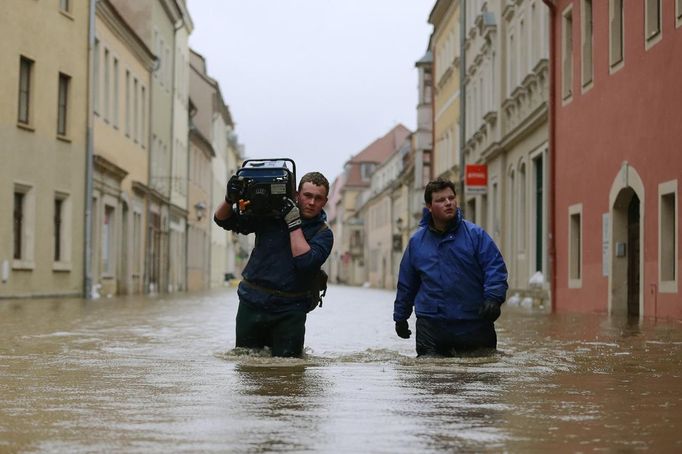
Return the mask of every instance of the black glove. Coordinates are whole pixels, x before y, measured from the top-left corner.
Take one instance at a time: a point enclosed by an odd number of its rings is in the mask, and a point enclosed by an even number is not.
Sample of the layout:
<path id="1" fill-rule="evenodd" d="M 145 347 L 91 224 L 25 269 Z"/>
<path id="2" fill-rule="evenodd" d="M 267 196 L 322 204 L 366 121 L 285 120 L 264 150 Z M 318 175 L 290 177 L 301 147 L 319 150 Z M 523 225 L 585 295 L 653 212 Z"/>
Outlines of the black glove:
<path id="1" fill-rule="evenodd" d="M 282 212 L 284 220 L 287 225 L 289 232 L 291 232 L 295 230 L 301 226 L 301 222 L 300 213 L 299 209 L 294 201 L 286 197 L 283 202 L 283 207 Z"/>
<path id="2" fill-rule="evenodd" d="M 400 338 L 406 339 L 410 338 L 411 334 L 411 330 L 409 328 L 408 322 L 407 320 L 403 320 L 401 321 L 396 321 L 395 324 L 395 330 L 397 334 Z"/>
<path id="3" fill-rule="evenodd" d="M 231 200 L 230 196 L 235 194 L 242 183 L 237 175 L 232 175 L 228 181 L 226 189 L 225 200 L 227 204 L 231 206 L 239 200 Z"/>
<path id="4" fill-rule="evenodd" d="M 485 300 L 482 306 L 479 310 L 479 316 L 486 320 L 492 321 L 493 322 L 498 319 L 501 314 L 500 305 L 502 304 L 489 300 Z"/>

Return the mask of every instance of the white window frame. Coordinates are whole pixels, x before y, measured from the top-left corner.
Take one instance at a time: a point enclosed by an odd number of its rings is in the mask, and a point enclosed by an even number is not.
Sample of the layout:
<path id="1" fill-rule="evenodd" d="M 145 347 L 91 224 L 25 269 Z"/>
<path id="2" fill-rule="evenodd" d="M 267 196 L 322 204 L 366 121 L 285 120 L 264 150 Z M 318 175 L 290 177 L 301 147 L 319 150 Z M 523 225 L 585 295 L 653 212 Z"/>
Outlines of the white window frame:
<path id="1" fill-rule="evenodd" d="M 621 69 L 625 63 L 625 19 L 624 8 L 625 10 L 624 0 L 609 0 L 609 72 L 612 74 Z M 618 31 L 613 28 L 616 11 L 615 10 L 615 3 L 616 1 L 620 2 L 621 7 L 620 12 L 620 36 L 618 36 L 620 43 L 620 56 L 618 60 L 614 54 L 614 39 L 616 36 Z"/>
<path id="2" fill-rule="evenodd" d="M 583 260 L 584 241 L 583 228 L 583 205 L 580 203 L 568 206 L 568 223 L 567 254 L 568 266 L 567 270 L 568 274 L 568 288 L 582 288 L 582 277 L 584 273 Z M 576 232 L 573 223 L 573 216 L 579 216 L 579 224 Z M 575 238 L 577 234 L 578 245 L 575 244 Z M 574 271 L 577 265 L 577 277 Z"/>
<path id="3" fill-rule="evenodd" d="M 18 192 L 24 195 L 22 206 L 22 220 L 21 243 L 21 258 L 13 258 L 12 268 L 19 270 L 33 270 L 35 266 L 34 260 L 35 240 L 35 233 L 36 205 L 34 188 L 29 184 L 19 182 L 15 182 L 14 187 L 13 194 Z"/>
<path id="4" fill-rule="evenodd" d="M 72 232 L 72 206 L 70 194 L 64 192 L 56 191 L 53 199 L 62 201 L 61 210 L 61 220 L 59 236 L 60 238 L 60 261 L 53 261 L 53 271 L 71 271 L 71 251 L 72 245 L 70 232 Z M 52 256 L 54 260 L 54 252 Z M 53 241 L 53 248 L 55 245 Z"/>
<path id="5" fill-rule="evenodd" d="M 678 28 L 682 27 L 682 0 L 675 0 L 675 20 L 676 28 Z"/>
<path id="6" fill-rule="evenodd" d="M 643 4 L 644 10 L 644 37 L 645 49 L 648 50 L 661 41 L 663 33 L 663 9 L 662 0 L 644 0 Z M 650 9 L 656 7 L 659 9 L 657 29 L 651 29 L 649 26 L 650 23 L 649 18 Z"/>
<path id="7" fill-rule="evenodd" d="M 72 79 L 70 75 L 60 72 L 58 78 L 57 114 L 57 135 L 61 138 L 69 138 L 69 129 L 70 123 L 69 119 L 71 86 Z M 62 96 L 63 98 L 63 110 L 62 107 Z M 63 91 L 63 80 L 65 85 Z M 62 121 L 63 123 L 63 131 L 62 128 Z"/>
<path id="8" fill-rule="evenodd" d="M 571 101 L 573 96 L 574 49 L 573 42 L 573 7 L 571 5 L 562 12 L 561 19 L 561 65 L 562 69 L 561 74 L 561 94 L 564 105 Z"/>
<path id="9" fill-rule="evenodd" d="M 658 285 L 660 293 L 678 293 L 679 271 L 679 251 L 680 247 L 679 242 L 679 201 L 678 180 L 672 180 L 659 184 L 658 189 L 658 204 L 659 208 L 658 213 Z M 664 215 L 662 207 L 663 197 L 673 194 L 675 205 L 672 213 L 674 225 L 674 229 L 673 233 L 674 239 L 673 257 L 672 258 L 674 265 L 674 275 L 672 280 L 662 280 L 664 250 L 670 251 L 669 245 L 663 246 L 664 226 Z"/>
<path id="10" fill-rule="evenodd" d="M 581 0 L 581 85 L 583 93 L 587 91 L 593 86 L 594 78 L 594 0 Z M 589 28 L 586 11 L 588 3 L 590 7 Z M 586 59 L 589 53 L 589 61 Z"/>

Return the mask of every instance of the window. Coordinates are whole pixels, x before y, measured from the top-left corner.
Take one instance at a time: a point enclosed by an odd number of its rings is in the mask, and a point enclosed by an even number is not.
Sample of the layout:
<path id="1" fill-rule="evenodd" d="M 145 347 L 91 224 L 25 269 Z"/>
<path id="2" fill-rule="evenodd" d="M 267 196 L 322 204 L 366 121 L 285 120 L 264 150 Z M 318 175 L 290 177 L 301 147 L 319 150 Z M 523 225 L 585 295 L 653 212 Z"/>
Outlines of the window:
<path id="1" fill-rule="evenodd" d="M 562 50 L 563 54 L 562 61 L 562 96 L 564 100 L 570 98 L 572 94 L 573 54 L 573 42 L 572 29 L 573 25 L 572 14 L 572 9 L 568 8 L 563 14 L 562 18 Z"/>
<path id="2" fill-rule="evenodd" d="M 14 192 L 13 226 L 13 259 L 21 259 L 23 255 L 23 248 L 24 210 L 24 204 L 25 194 L 21 192 Z"/>
<path id="3" fill-rule="evenodd" d="M 105 206 L 103 224 L 102 223 L 101 252 L 102 273 L 111 274 L 113 270 L 114 232 L 114 208 L 110 206 Z"/>
<path id="4" fill-rule="evenodd" d="M 60 73 L 58 83 L 58 102 L 57 125 L 57 134 L 61 136 L 67 136 L 67 130 L 68 122 L 67 124 L 68 112 L 68 100 L 69 94 L 70 76 Z"/>
<path id="5" fill-rule="evenodd" d="M 137 78 L 134 78 L 133 83 L 133 106 L 132 104 L 133 116 L 132 123 L 133 129 L 133 133 L 132 131 L 134 141 L 137 143 L 139 138 L 138 135 L 139 130 L 138 125 L 138 111 L 139 107 L 138 96 L 138 82 Z"/>
<path id="6" fill-rule="evenodd" d="M 54 202 L 54 216 L 53 220 L 54 242 L 54 261 L 57 262 L 61 261 L 62 255 L 62 229 L 63 207 L 63 200 L 57 197 Z"/>
<path id="7" fill-rule="evenodd" d="M 518 173 L 518 195 L 518 213 L 517 222 L 518 228 L 517 233 L 518 251 L 523 252 L 526 248 L 526 238 L 527 232 L 526 223 L 527 215 L 526 208 L 527 204 L 526 197 L 526 165 L 524 163 L 520 165 Z"/>
<path id="8" fill-rule="evenodd" d="M 146 91 L 144 86 L 141 86 L 141 104 L 140 108 L 141 108 L 140 130 L 141 136 L 140 141 L 142 148 L 145 148 L 146 126 Z"/>
<path id="9" fill-rule="evenodd" d="M 100 96 L 99 92 L 100 88 L 100 70 L 99 66 L 100 54 L 100 47 L 99 40 L 95 38 L 93 61 L 93 87 L 94 97 L 93 101 L 94 105 L 94 113 L 99 115 L 99 100 Z"/>
<path id="10" fill-rule="evenodd" d="M 133 214 L 133 251 L 135 251 L 139 254 L 141 254 L 142 248 L 142 216 L 140 212 L 135 211 Z M 134 275 L 141 275 L 141 262 L 140 257 L 135 257 L 133 260 L 133 267 L 132 271 Z"/>
<path id="11" fill-rule="evenodd" d="M 31 187 L 20 183 L 14 183 L 13 211 L 12 215 L 13 219 L 12 241 L 13 253 L 13 268 L 18 269 L 33 269 L 33 264 L 34 244 L 33 239 L 35 235 L 34 229 L 35 223 L 35 198 Z"/>
<path id="12" fill-rule="evenodd" d="M 104 113 L 103 118 L 104 116 L 105 121 L 109 121 L 110 115 L 110 66 L 109 62 L 110 58 L 109 50 L 105 48 L 104 51 Z"/>
<path id="13" fill-rule="evenodd" d="M 682 25 L 682 0 L 676 0 L 675 5 L 675 9 L 676 9 L 675 13 L 676 19 L 676 23 L 678 27 Z"/>
<path id="14" fill-rule="evenodd" d="M 581 287 L 582 267 L 582 224 L 581 220 L 582 214 L 582 204 L 569 206 L 569 236 L 568 240 L 569 276 L 569 287 L 574 288 Z"/>
<path id="15" fill-rule="evenodd" d="M 64 11 L 65 12 L 70 12 L 71 8 L 71 4 L 70 0 L 60 0 L 60 10 Z"/>
<path id="16" fill-rule="evenodd" d="M 659 288 L 661 292 L 669 292 L 676 293 L 677 289 L 678 271 L 677 267 L 679 240 L 677 233 L 678 222 L 677 191 L 677 181 L 659 184 L 659 243 L 658 247 L 659 253 Z"/>
<path id="17" fill-rule="evenodd" d="M 131 85 L 130 81 L 131 77 L 129 70 L 126 70 L 125 91 L 125 132 L 126 136 L 130 137 L 131 100 Z"/>
<path id="18" fill-rule="evenodd" d="M 30 125 L 30 114 L 32 71 L 34 61 L 22 56 L 20 60 L 19 89 L 18 110 L 18 120 L 19 124 Z"/>
<path id="19" fill-rule="evenodd" d="M 583 0 L 581 9 L 582 13 L 582 21 L 581 19 L 582 31 L 581 35 L 582 39 L 582 50 L 581 54 L 582 58 L 582 86 L 584 87 L 590 84 L 593 78 L 593 23 L 592 0 Z"/>
<path id="20" fill-rule="evenodd" d="M 645 36 L 647 43 L 660 36 L 661 30 L 661 0 L 645 0 Z"/>
<path id="21" fill-rule="evenodd" d="M 118 59 L 114 56 L 113 63 L 113 106 L 112 123 L 114 128 L 118 129 L 119 125 L 119 63 Z"/>
<path id="22" fill-rule="evenodd" d="M 534 208 L 535 227 L 534 231 L 535 259 L 535 271 L 542 271 L 543 259 L 543 221 L 544 217 L 543 210 L 543 157 L 541 155 L 533 160 L 534 182 Z"/>
<path id="23" fill-rule="evenodd" d="M 612 68 L 624 61 L 624 23 L 623 19 L 624 15 L 623 6 L 623 0 L 610 0 L 610 64 Z"/>

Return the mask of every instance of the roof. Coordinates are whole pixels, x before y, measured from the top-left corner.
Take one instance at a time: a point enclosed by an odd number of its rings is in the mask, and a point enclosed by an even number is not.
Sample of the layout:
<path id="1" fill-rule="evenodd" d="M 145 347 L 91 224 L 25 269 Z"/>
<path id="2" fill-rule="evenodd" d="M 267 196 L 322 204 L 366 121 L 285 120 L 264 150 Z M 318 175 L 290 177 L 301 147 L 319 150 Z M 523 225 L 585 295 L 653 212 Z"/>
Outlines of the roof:
<path id="1" fill-rule="evenodd" d="M 385 161 L 393 152 L 397 150 L 402 143 L 412 132 L 402 124 L 398 124 L 382 137 L 376 140 L 350 159 L 351 163 L 373 162 L 379 164 Z"/>

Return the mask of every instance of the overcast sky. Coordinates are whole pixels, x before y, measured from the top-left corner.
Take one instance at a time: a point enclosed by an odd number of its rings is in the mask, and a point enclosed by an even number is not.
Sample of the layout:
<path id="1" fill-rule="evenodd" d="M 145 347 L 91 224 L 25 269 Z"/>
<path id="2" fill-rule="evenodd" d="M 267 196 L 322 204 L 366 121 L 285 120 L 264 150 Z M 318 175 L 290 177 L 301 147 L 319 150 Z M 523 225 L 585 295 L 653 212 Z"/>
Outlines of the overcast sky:
<path id="1" fill-rule="evenodd" d="M 427 19 L 435 0 L 187 0 L 195 28 L 190 37 L 190 46 L 206 58 L 209 74 L 219 82 L 224 99 L 232 114 L 240 142 L 244 144 L 247 158 L 290 157 L 296 161 L 298 179 L 307 171 L 320 170 L 332 182 L 348 159 L 400 122 L 413 131 L 416 125 L 417 73 L 414 63 L 426 52 L 431 29 Z"/>

